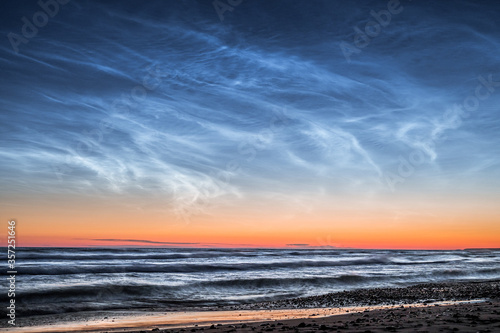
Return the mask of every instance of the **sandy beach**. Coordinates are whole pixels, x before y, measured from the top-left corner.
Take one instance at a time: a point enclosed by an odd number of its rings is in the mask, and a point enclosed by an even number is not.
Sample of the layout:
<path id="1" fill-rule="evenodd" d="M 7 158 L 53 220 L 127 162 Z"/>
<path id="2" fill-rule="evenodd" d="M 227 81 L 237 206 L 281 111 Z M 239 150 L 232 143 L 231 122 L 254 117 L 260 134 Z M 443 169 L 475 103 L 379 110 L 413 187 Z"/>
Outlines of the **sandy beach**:
<path id="1" fill-rule="evenodd" d="M 156 331 L 171 332 L 198 332 L 206 330 L 214 332 L 271 332 L 275 331 L 282 332 L 372 332 L 500 332 L 500 302 L 472 302 L 472 303 L 442 304 L 403 306 L 380 309 L 366 309 L 362 311 L 358 309 L 352 309 L 350 313 L 320 317 L 322 315 L 314 315 L 304 318 L 285 320 L 277 320 L 252 323 L 229 324 L 217 326 L 203 327 L 190 326 L 183 329 L 160 329 Z M 138 333 L 145 331 L 134 331 Z"/>
<path id="2" fill-rule="evenodd" d="M 311 297 L 242 305 L 237 307 L 227 307 L 219 309 L 204 308 L 167 312 L 156 309 L 137 311 L 124 310 L 120 311 L 70 313 L 54 315 L 33 316 L 19 319 L 20 326 L 13 329 L 1 328 L 1 332 L 145 332 L 149 331 L 168 332 L 196 332 L 208 330 L 214 332 L 264 332 L 268 331 L 295 332 L 327 331 L 378 332 L 396 331 L 403 332 L 500 332 L 500 282 L 494 280 L 488 282 L 476 282 L 423 284 L 402 288 L 384 288 L 362 289 Z"/>

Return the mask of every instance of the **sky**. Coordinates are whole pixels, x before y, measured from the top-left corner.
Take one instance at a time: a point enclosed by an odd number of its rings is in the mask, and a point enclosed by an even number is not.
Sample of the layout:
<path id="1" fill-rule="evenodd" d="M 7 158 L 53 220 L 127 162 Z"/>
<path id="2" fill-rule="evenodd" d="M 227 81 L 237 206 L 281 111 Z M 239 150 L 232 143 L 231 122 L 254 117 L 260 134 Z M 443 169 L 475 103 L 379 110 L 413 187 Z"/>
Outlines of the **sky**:
<path id="1" fill-rule="evenodd" d="M 135 1 L 45 0 L 40 1 L 2 1 L 0 13 L 0 161 L 0 220 L 17 219 L 17 246 L 359 247 L 368 248 L 447 249 L 477 247 L 500 247 L 500 50 L 499 2 L 493 1 L 235 1 Z"/>

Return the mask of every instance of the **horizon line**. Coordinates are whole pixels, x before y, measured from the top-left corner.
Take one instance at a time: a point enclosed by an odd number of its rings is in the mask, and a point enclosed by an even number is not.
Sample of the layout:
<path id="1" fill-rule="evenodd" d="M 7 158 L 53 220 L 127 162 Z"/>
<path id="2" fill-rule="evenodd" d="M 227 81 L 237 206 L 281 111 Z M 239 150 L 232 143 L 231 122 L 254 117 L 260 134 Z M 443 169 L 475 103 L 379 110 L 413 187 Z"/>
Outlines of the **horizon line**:
<path id="1" fill-rule="evenodd" d="M 460 248 L 451 248 L 447 249 L 439 248 L 365 248 L 324 246 L 306 246 L 302 247 L 284 246 L 277 246 L 273 247 L 265 246 L 254 246 L 250 247 L 240 246 L 233 247 L 213 246 L 202 246 L 198 247 L 192 246 L 157 246 L 149 245 L 151 246 L 137 245 L 136 246 L 130 245 L 92 245 L 84 246 L 80 245 L 70 246 L 61 246 L 42 245 L 38 246 L 16 246 L 20 249 L 27 248 L 83 248 L 104 249 L 108 248 L 127 249 L 243 249 L 266 250 L 281 250 L 285 249 L 302 250 L 308 250 L 312 249 L 317 250 L 368 250 L 403 251 L 464 251 L 493 250 L 500 250 L 500 247 L 482 247 Z M 7 247 L 7 245 L 2 245 L 2 247 Z"/>

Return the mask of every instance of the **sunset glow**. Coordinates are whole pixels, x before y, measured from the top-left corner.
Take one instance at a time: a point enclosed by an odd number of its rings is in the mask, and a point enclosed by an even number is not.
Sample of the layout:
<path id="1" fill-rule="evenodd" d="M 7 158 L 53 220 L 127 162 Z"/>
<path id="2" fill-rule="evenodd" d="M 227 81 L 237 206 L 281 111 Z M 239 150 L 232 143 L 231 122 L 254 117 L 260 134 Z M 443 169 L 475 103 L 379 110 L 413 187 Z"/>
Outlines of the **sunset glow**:
<path id="1" fill-rule="evenodd" d="M 189 2 L 162 7 L 158 1 L 130 7 L 125 3 L 84 5 L 77 2 L 58 5 L 58 13 L 25 42 L 15 38 L 29 29 L 22 17 L 30 20 L 41 8 L 35 2 L 1 12 L 5 37 L 0 52 L 2 68 L 0 220 L 17 219 L 19 246 L 82 247 L 117 246 L 178 247 L 319 247 L 406 249 L 460 249 L 474 247 L 500 247 L 500 116 L 499 30 L 494 28 L 493 10 L 466 1 L 456 8 L 401 2 L 350 4 L 306 6 L 294 1 L 286 10 L 266 2 L 254 6 L 246 2 L 222 13 L 211 1 Z M 377 20 L 379 32 L 369 32 L 370 20 Z M 484 21 L 466 14 L 480 10 Z M 6 228 L 1 229 L 1 244 L 6 245 Z"/>

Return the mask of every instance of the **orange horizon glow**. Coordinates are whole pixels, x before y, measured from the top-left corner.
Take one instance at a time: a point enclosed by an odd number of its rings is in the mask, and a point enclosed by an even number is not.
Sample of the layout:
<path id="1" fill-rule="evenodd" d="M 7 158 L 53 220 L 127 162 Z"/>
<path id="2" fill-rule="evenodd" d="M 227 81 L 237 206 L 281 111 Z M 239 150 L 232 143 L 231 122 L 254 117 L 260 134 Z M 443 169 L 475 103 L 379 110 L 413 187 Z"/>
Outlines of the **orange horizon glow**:
<path id="1" fill-rule="evenodd" d="M 397 229 L 391 230 L 369 230 L 363 233 L 346 230 L 337 232 L 335 238 L 332 237 L 333 232 L 325 230 L 303 231 L 298 230 L 281 234 L 277 231 L 269 231 L 255 232 L 251 235 L 234 231 L 228 231 L 204 235 L 201 229 L 198 234 L 187 235 L 179 229 L 173 234 L 162 237 L 157 235 L 130 233 L 120 233 L 119 237 L 106 233 L 86 233 L 82 236 L 68 230 L 52 235 L 37 235 L 32 232 L 19 232 L 16 241 L 19 247 L 140 247 L 163 248 L 281 248 L 299 249 L 310 248 L 367 249 L 381 249 L 438 250 L 458 250 L 468 248 L 500 248 L 500 243 L 496 235 L 500 234 L 500 230 L 496 229 L 489 232 L 481 232 L 477 230 L 444 230 L 438 226 L 418 231 L 410 228 L 406 230 Z M 2 240 L 2 245 L 6 246 L 6 235 Z M 115 239 L 111 241 L 106 239 Z"/>
<path id="2" fill-rule="evenodd" d="M 239 207 L 219 207 L 183 220 L 168 210 L 138 209 L 130 202 L 83 202 L 60 199 L 49 204 L 35 201 L 29 202 L 25 206 L 9 207 L 10 217 L 0 213 L 0 219 L 6 222 L 0 233 L 0 245 L 5 246 L 7 239 L 7 221 L 12 218 L 17 219 L 16 234 L 17 247 L 194 247 L 217 248 L 329 248 L 439 250 L 452 250 L 470 248 L 500 248 L 500 233 L 499 212 L 494 197 L 473 201 L 467 198 L 457 198 L 435 201 L 404 198 L 391 201 L 391 207 L 380 201 L 355 201 L 348 198 L 336 198 L 323 204 L 319 199 L 305 209 L 294 209 L 288 204 L 275 206 L 273 210 L 256 208 L 259 203 L 249 201 Z"/>

